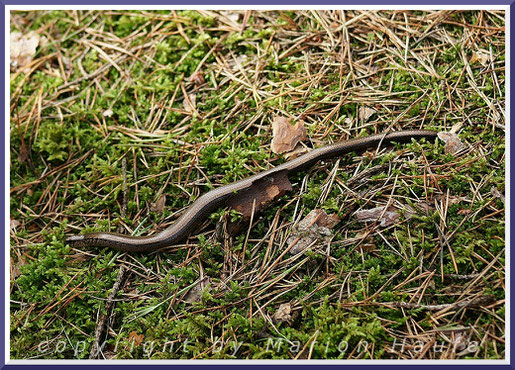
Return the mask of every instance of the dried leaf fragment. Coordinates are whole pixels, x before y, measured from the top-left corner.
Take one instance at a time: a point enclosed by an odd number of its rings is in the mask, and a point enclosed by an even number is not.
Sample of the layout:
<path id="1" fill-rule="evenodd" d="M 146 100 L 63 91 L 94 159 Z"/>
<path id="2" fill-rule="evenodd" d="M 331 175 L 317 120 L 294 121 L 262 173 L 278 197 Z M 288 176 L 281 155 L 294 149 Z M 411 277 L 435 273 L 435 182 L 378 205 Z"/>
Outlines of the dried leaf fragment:
<path id="1" fill-rule="evenodd" d="M 255 181 L 251 187 L 239 193 L 227 201 L 227 207 L 241 213 L 241 219 L 234 221 L 228 220 L 228 217 L 217 225 L 217 239 L 223 239 L 222 236 L 225 230 L 230 236 L 238 233 L 248 222 L 252 216 L 252 214 L 256 215 L 264 209 L 276 199 L 282 196 L 288 191 L 292 191 L 292 186 L 288 178 L 286 171 L 279 171 L 261 179 Z"/>
<path id="2" fill-rule="evenodd" d="M 459 332 L 455 334 L 454 343 L 453 343 L 457 351 L 461 351 L 465 349 L 468 345 L 468 341 L 466 336 L 461 332 Z"/>
<path id="3" fill-rule="evenodd" d="M 189 113 L 195 113 L 196 111 L 196 94 L 188 94 L 187 98 L 186 96 L 183 102 L 184 108 L 185 111 Z"/>
<path id="4" fill-rule="evenodd" d="M 21 225 L 21 224 L 18 220 L 14 219 L 11 218 L 10 221 L 10 229 L 11 231 L 15 230 L 17 226 Z"/>
<path id="5" fill-rule="evenodd" d="M 359 109 L 358 114 L 359 120 L 363 122 L 364 122 L 368 121 L 373 114 L 377 112 L 374 109 L 367 106 L 361 106 Z"/>
<path id="6" fill-rule="evenodd" d="M 10 276 L 11 280 L 15 280 L 21 273 L 21 271 L 20 267 L 26 264 L 25 260 L 23 258 L 19 257 L 18 258 L 18 262 L 15 262 L 13 258 L 11 256 L 10 261 Z"/>
<path id="7" fill-rule="evenodd" d="M 16 71 L 22 68 L 31 63 L 32 59 L 36 52 L 36 49 L 40 41 L 40 36 L 36 32 L 32 31 L 24 35 L 18 32 L 12 32 L 10 35 L 10 61 L 11 71 Z M 22 72 L 26 73 L 30 70 L 27 68 Z"/>
<path id="8" fill-rule="evenodd" d="M 298 121 L 295 125 L 291 125 L 289 119 L 284 117 L 276 116 L 272 122 L 273 136 L 271 147 L 272 151 L 278 154 L 293 150 L 297 144 L 299 142 L 306 139 L 306 130 L 304 126 L 304 121 Z"/>
<path id="9" fill-rule="evenodd" d="M 188 79 L 188 81 L 192 82 L 194 85 L 198 86 L 202 85 L 205 81 L 203 74 L 199 71 L 195 71 Z"/>
<path id="10" fill-rule="evenodd" d="M 207 277 L 202 280 L 196 285 L 188 291 L 188 292 L 184 297 L 184 301 L 188 303 L 198 302 L 202 299 L 202 295 L 204 291 L 210 287 L 211 283 L 211 278 Z"/>
<path id="11" fill-rule="evenodd" d="M 102 114 L 105 117 L 111 117 L 113 115 L 113 111 L 110 109 L 105 110 Z"/>
<path id="12" fill-rule="evenodd" d="M 498 198 L 504 203 L 505 203 L 505 198 L 504 194 L 503 194 L 494 186 L 492 186 L 492 188 L 490 190 L 493 196 L 497 197 Z"/>
<path id="13" fill-rule="evenodd" d="M 302 146 L 297 146 L 295 149 L 289 152 L 284 154 L 284 157 L 288 160 L 290 160 L 298 157 L 303 154 L 304 154 L 308 151 L 306 147 Z"/>
<path id="14" fill-rule="evenodd" d="M 475 64 L 473 63 L 479 62 L 481 65 L 486 66 L 490 60 L 490 54 L 487 52 L 482 50 L 478 50 L 478 51 L 473 52 L 472 56 L 469 62 L 471 64 Z"/>
<path id="15" fill-rule="evenodd" d="M 143 342 L 144 336 L 143 334 L 138 335 L 137 332 L 133 331 L 132 330 L 129 334 L 129 342 L 133 341 L 135 346 L 138 346 Z"/>
<path id="16" fill-rule="evenodd" d="M 151 203 L 151 211 L 156 212 L 162 213 L 164 210 L 166 202 L 166 194 L 162 194 L 155 203 Z"/>
<path id="17" fill-rule="evenodd" d="M 254 214 L 260 211 L 274 200 L 279 197 L 292 190 L 292 186 L 287 176 L 286 171 L 279 171 L 256 181 L 250 188 L 238 194 L 229 201 L 228 204 L 229 208 L 236 210 L 242 214 L 242 218 L 247 220 L 251 218 L 253 205 L 255 202 L 254 210 Z"/>
<path id="18" fill-rule="evenodd" d="M 275 313 L 273 317 L 274 321 L 277 322 L 283 322 L 290 321 L 291 319 L 291 307 L 290 303 L 284 303 L 286 304 L 281 304 L 278 309 Z"/>
<path id="19" fill-rule="evenodd" d="M 438 136 L 445 144 L 444 149 L 445 153 L 451 154 L 455 154 L 465 149 L 466 148 L 465 144 L 463 144 L 456 133 L 452 132 L 440 132 L 439 131 Z"/>
<path id="20" fill-rule="evenodd" d="M 324 210 L 316 209 L 310 212 L 304 219 L 299 222 L 296 229 L 287 240 L 288 247 L 291 248 L 290 253 L 294 255 L 299 253 L 307 249 L 321 240 L 326 241 L 330 240 L 332 236 L 330 229 L 334 227 L 341 219 L 335 214 L 327 214 Z"/>
<path id="21" fill-rule="evenodd" d="M 383 206 L 370 209 L 356 211 L 354 215 L 357 220 L 361 222 L 379 222 L 381 227 L 386 227 L 395 224 L 399 220 L 400 216 L 395 207 L 391 207 L 390 205 L 387 209 Z"/>

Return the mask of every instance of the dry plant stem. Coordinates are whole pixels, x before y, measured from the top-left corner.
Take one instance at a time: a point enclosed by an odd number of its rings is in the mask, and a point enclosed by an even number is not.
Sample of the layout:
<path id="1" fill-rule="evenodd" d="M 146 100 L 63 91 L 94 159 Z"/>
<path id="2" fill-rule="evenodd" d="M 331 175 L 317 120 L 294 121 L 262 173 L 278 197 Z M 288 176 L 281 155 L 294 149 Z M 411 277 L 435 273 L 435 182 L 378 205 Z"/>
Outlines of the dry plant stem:
<path id="1" fill-rule="evenodd" d="M 36 53 L 28 72 L 11 73 L 10 126 L 10 250 L 10 358 L 17 359 L 88 358 L 99 326 L 100 358 L 203 358 L 248 358 L 431 359 L 504 359 L 507 355 L 505 344 L 505 206 L 504 202 L 506 49 L 505 10 L 357 10 L 213 11 L 11 11 L 11 30 L 25 34 L 34 31 L 49 40 Z M 133 235 L 121 216 L 123 203 L 132 225 L 154 234 L 171 225 L 207 184 L 224 184 L 271 168 L 277 157 L 269 154 L 270 122 L 277 115 L 306 122 L 312 147 L 321 147 L 335 138 L 350 138 L 367 133 L 429 127 L 448 132 L 459 123 L 459 136 L 470 149 L 453 157 L 443 154 L 442 146 L 408 147 L 374 156 L 367 153 L 340 160 L 333 182 L 332 164 L 322 163 L 294 178 L 295 193 L 254 217 L 250 233 L 244 231 L 221 246 L 214 241 L 213 227 L 167 253 L 131 254 L 112 260 L 118 253 L 98 248 L 77 249 L 63 243 L 63 233 L 80 234 L 86 225 Z M 294 224 L 315 207 L 336 210 L 344 221 L 338 225 L 328 250 L 321 242 L 297 256 L 283 253 Z M 384 228 L 371 223 L 359 224 L 351 216 L 354 212 L 387 205 L 392 205 L 403 214 L 397 224 Z M 63 128 L 64 160 L 52 161 L 40 145 L 53 127 Z M 139 345 L 129 352 L 123 349 L 130 332 L 161 344 L 173 337 L 174 351 L 162 351 L 157 344 L 150 356 Z M 203 276 L 215 282 L 200 303 L 184 303 L 182 289 Z M 105 322 L 101 321 L 121 264 L 130 272 L 126 290 L 120 288 Z M 281 304 L 290 304 L 293 321 L 269 324 Z M 460 338 L 479 343 L 478 352 L 461 354 L 453 343 Z M 151 206 L 166 191 L 169 209 L 164 220 Z M 192 324 L 203 332 L 200 341 L 189 343 L 190 355 L 182 350 L 183 339 L 190 337 Z M 195 107 L 205 120 L 200 121 L 184 108 L 185 94 L 196 97 Z M 493 294 L 493 304 L 470 305 L 476 298 Z M 281 348 L 267 348 L 269 337 L 286 339 Z M 288 351 L 291 341 L 301 338 L 300 353 Z M 350 338 L 346 353 L 337 351 L 338 341 Z M 128 162 L 126 192 L 122 169 L 125 156 Z M 37 346 L 50 338 L 50 349 L 42 353 Z M 70 344 L 87 343 L 79 356 Z M 54 351 L 57 343 L 68 343 L 64 352 Z M 245 343 L 237 352 L 229 343 Z M 233 159 L 234 166 L 221 163 L 221 159 Z M 220 149 L 219 156 L 206 149 Z"/>
<path id="2" fill-rule="evenodd" d="M 105 330 L 105 325 L 107 320 L 111 313 L 114 303 L 113 301 L 119 290 L 122 282 L 126 274 L 126 269 L 123 264 L 119 269 L 116 280 L 105 304 L 105 308 L 106 314 L 100 314 L 100 318 L 97 324 L 95 331 L 95 340 L 90 350 L 89 359 L 93 359 L 98 357 L 100 353 L 100 349 L 99 345 L 100 341 L 100 337 Z"/>

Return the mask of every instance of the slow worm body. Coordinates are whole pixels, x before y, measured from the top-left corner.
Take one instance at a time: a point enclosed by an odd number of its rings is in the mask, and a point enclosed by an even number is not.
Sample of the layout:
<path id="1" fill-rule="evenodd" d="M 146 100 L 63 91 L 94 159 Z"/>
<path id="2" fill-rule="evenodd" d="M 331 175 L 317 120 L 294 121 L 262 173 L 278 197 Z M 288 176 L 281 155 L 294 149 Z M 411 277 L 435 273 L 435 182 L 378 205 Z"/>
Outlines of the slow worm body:
<path id="1" fill-rule="evenodd" d="M 110 247 L 129 252 L 145 252 L 152 251 L 179 243 L 196 230 L 198 226 L 211 212 L 225 205 L 226 201 L 239 192 L 247 189 L 257 180 L 262 179 L 276 172 L 285 171 L 290 174 L 312 166 L 318 161 L 338 156 L 348 152 L 357 151 L 393 142 L 409 142 L 413 139 L 420 139 L 424 138 L 434 140 L 438 134 L 434 131 L 422 130 L 408 130 L 381 134 L 377 134 L 366 137 L 353 139 L 318 148 L 311 151 L 297 158 L 260 173 L 230 184 L 216 188 L 199 197 L 172 225 L 157 234 L 149 236 L 129 236 L 116 233 L 106 232 L 90 233 L 68 237 L 65 241 L 76 247 Z"/>

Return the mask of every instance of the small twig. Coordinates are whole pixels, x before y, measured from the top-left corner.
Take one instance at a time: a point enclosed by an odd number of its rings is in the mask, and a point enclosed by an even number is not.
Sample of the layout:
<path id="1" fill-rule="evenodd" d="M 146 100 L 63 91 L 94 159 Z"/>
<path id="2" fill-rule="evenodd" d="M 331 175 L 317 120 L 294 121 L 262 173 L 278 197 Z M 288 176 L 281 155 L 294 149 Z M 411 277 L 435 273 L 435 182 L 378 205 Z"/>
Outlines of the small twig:
<path id="1" fill-rule="evenodd" d="M 122 167 L 123 189 L 123 200 L 120 212 L 123 220 L 126 217 L 127 205 L 127 165 L 126 158 L 122 158 Z M 118 230 L 119 228 L 119 232 L 123 232 L 123 226 L 119 224 Z"/>
<path id="2" fill-rule="evenodd" d="M 107 301 L 105 305 L 105 309 L 106 313 L 101 315 L 96 327 L 95 332 L 95 340 L 90 350 L 89 359 L 93 359 L 98 357 L 101 349 L 99 348 L 100 338 L 104 330 L 107 319 L 111 312 L 114 304 L 114 299 L 120 288 L 122 282 L 125 276 L 126 269 L 125 269 L 124 265 L 121 265 L 111 292 L 108 297 Z"/>
<path id="3" fill-rule="evenodd" d="M 380 305 L 396 307 L 411 309 L 416 309 L 421 308 L 430 311 L 437 311 L 451 309 L 470 308 L 474 308 L 486 306 L 494 302 L 494 297 L 490 295 L 486 295 L 470 300 L 466 300 L 459 302 L 447 304 L 441 304 L 429 305 L 413 303 L 403 302 L 379 302 L 376 304 Z"/>

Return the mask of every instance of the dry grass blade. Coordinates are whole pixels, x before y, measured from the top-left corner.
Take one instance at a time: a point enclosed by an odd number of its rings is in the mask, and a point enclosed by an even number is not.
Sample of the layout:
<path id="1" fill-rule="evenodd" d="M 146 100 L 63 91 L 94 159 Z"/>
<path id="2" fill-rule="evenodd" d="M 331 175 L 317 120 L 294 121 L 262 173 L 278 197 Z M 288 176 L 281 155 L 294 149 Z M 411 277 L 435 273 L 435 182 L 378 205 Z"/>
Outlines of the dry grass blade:
<path id="1" fill-rule="evenodd" d="M 502 359 L 506 358 L 505 254 L 505 132 L 506 38 L 504 10 L 446 10 L 311 9 L 307 10 L 95 10 L 11 11 L 10 28 L 21 35 L 37 34 L 40 40 L 30 61 L 10 74 L 10 121 L 11 358 L 228 359 Z M 207 191 L 261 172 L 312 148 L 380 132 L 422 128 L 437 130 L 454 145 L 446 149 L 440 139 L 434 144 L 423 141 L 380 147 L 323 161 L 289 178 L 293 190 L 270 203 L 243 202 L 245 223 L 239 232 L 216 239 L 217 220 L 241 221 L 241 215 L 219 208 L 182 243 L 151 254 L 122 254 L 109 249 L 72 249 L 64 242 L 66 235 L 95 231 L 113 231 L 134 235 L 152 235 L 171 225 L 184 210 Z M 283 144 L 300 147 L 289 155 L 271 149 L 274 117 L 286 117 L 303 126 Z M 307 215 L 322 211 L 331 216 L 331 226 L 303 227 Z"/>

